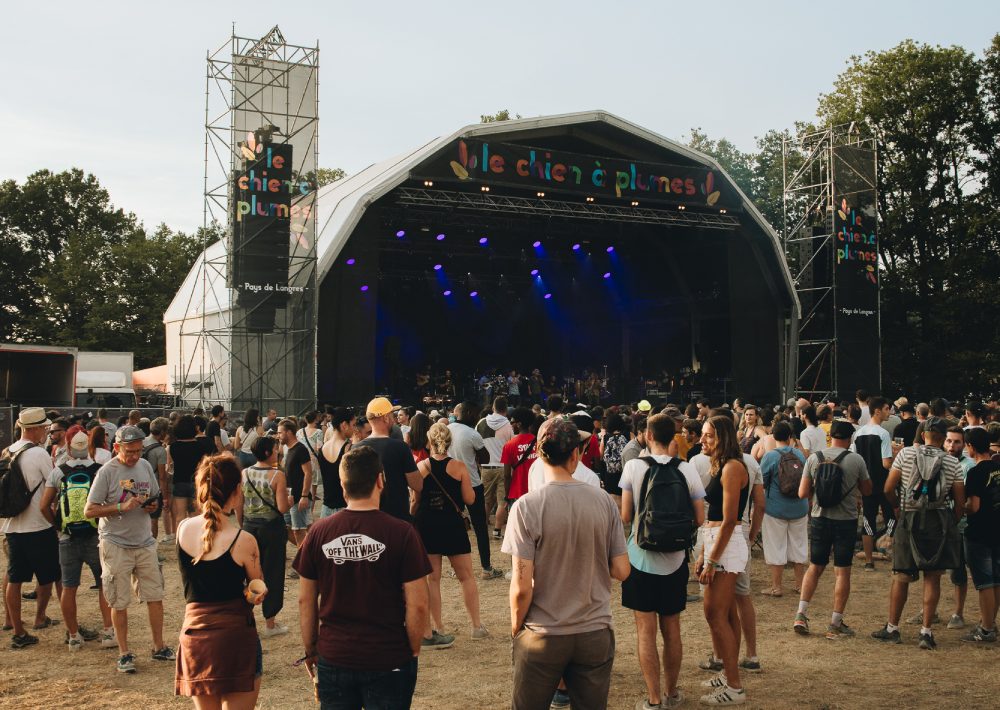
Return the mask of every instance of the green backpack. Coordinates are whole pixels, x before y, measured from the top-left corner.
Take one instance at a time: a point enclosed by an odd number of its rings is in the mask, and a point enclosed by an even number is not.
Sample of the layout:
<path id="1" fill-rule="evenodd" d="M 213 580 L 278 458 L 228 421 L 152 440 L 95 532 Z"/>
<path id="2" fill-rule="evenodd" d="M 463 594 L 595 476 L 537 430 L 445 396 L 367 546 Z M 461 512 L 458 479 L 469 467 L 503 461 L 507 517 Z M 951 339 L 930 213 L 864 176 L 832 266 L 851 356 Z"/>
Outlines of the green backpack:
<path id="1" fill-rule="evenodd" d="M 71 466 L 68 462 L 60 466 L 63 476 L 59 497 L 58 511 L 59 515 L 59 529 L 73 537 L 88 537 L 96 532 L 98 523 L 96 519 L 87 518 L 84 513 L 89 493 L 97 473 L 102 465 L 95 463 Z"/>

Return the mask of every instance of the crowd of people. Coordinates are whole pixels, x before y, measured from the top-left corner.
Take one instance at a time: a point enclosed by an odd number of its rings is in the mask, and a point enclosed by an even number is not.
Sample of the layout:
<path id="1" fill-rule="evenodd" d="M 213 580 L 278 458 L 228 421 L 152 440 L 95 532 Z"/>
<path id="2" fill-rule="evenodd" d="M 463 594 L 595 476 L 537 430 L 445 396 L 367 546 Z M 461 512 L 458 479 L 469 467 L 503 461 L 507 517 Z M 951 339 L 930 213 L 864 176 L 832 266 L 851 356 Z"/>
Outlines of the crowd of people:
<path id="1" fill-rule="evenodd" d="M 470 642 L 492 636 L 481 619 L 479 583 L 509 578 L 514 710 L 606 708 L 615 656 L 611 580 L 621 581 L 620 605 L 633 612 L 640 669 L 645 685 L 636 710 L 681 705 L 681 611 L 701 601 L 713 651 L 698 667 L 710 672 L 699 702 L 720 707 L 747 702 L 741 674 L 761 672 L 749 563 L 752 546 L 759 541 L 770 577 L 761 593 L 774 599 L 788 593 L 787 566 L 799 605 L 789 608 L 789 633 L 810 635 L 810 604 L 833 557 L 833 604 L 823 635 L 837 641 L 857 635 L 845 620 L 855 559 L 867 573 L 884 560 L 892 573 L 885 625 L 869 634 L 877 642 L 899 643 L 909 585 L 922 578 L 922 608 L 914 618 L 919 649 L 935 650 L 942 577 L 948 571 L 956 605 L 946 624 L 970 644 L 995 644 L 1000 593 L 1000 414 L 997 403 L 889 400 L 859 391 L 853 401 L 756 406 L 738 400 L 715 408 L 705 399 L 682 407 L 641 402 L 611 407 L 572 405 L 553 392 L 542 405 L 511 407 L 506 396 L 495 396 L 487 413 L 468 400 L 449 410 L 421 411 L 377 396 L 362 411 L 330 406 L 298 418 L 250 409 L 232 426 L 223 406 L 147 420 L 136 410 L 115 424 L 101 410 L 93 420 L 28 407 L 18 414 L 18 440 L 0 455 L 0 514 L 7 562 L 4 580 L 5 623 L 14 650 L 38 644 L 34 631 L 59 623 L 46 614 L 55 591 L 71 652 L 93 642 L 118 650 L 117 671 L 134 674 L 138 658 L 129 641 L 129 607 L 145 602 L 153 643 L 148 658 L 176 664 L 175 693 L 192 697 L 197 707 L 253 708 L 260 690 L 263 639 L 290 632 L 280 620 L 287 577 L 298 578 L 298 616 L 307 667 L 322 708 L 406 708 L 411 704 L 421 652 L 448 649 L 457 642 L 441 618 L 444 557 L 461 588 Z M 175 545 L 186 607 L 176 647 L 165 641 L 163 606 L 165 592 L 158 542 Z M 85 564 L 97 579 L 101 630 L 79 624 L 76 596 Z M 969 576 L 979 596 L 980 619 L 965 620 Z M 491 558 L 491 539 L 511 558 L 507 573 Z M 36 615 L 29 630 L 22 618 L 22 598 L 34 599 Z M 477 580 L 471 555 L 474 535 L 481 570 Z M 260 605 L 264 624 L 258 631 L 254 607 Z"/>

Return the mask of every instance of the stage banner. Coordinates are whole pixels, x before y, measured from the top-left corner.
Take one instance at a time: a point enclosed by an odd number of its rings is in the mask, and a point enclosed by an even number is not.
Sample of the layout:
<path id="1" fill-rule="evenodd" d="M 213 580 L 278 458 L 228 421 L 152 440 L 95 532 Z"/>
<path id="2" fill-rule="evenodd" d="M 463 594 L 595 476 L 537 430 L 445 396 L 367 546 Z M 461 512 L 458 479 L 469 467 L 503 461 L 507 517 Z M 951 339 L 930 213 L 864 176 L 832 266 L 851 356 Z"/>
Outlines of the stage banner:
<path id="1" fill-rule="evenodd" d="M 880 329 L 879 306 L 880 277 L 878 255 L 875 153 L 870 149 L 847 145 L 834 148 L 834 245 L 835 323 L 837 339 L 837 387 L 842 398 L 850 398 L 854 391 L 863 388 L 873 393 L 881 391 Z"/>
<path id="2" fill-rule="evenodd" d="M 695 205 L 738 210 L 741 202 L 717 172 L 701 167 L 637 162 L 618 158 L 595 156 L 522 145 L 494 143 L 471 139 L 459 139 L 414 177 L 419 179 L 450 180 L 529 189 L 547 192 L 566 192 L 603 198 Z"/>

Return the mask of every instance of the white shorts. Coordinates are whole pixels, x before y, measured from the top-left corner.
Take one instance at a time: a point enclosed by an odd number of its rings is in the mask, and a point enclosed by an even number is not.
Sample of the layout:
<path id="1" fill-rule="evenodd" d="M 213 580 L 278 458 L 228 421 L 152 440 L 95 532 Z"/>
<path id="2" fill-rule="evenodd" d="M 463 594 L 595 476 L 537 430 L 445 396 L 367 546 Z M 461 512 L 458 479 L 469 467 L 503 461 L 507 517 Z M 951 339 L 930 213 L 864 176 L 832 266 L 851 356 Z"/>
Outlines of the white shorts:
<path id="1" fill-rule="evenodd" d="M 749 547 L 741 525 L 737 525 L 734 530 L 725 548 L 719 558 L 714 560 L 717 565 L 717 571 L 740 573 L 746 570 L 749 560 Z M 720 527 L 704 527 L 704 553 L 706 560 L 713 554 Z"/>
<path id="2" fill-rule="evenodd" d="M 763 520 L 762 532 L 764 555 L 766 564 L 771 565 L 783 566 L 788 563 L 803 564 L 807 562 L 808 556 L 808 515 L 794 520 L 786 520 L 773 517 L 765 513 Z"/>

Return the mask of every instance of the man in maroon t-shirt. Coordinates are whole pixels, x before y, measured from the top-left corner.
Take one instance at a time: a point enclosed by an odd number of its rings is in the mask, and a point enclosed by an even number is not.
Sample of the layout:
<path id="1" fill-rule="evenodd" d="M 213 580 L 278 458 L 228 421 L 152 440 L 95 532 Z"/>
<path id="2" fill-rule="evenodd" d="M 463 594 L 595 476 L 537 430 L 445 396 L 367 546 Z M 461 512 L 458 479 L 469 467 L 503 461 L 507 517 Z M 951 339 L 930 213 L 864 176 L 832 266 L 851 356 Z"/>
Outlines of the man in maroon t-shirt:
<path id="1" fill-rule="evenodd" d="M 292 564 L 300 576 L 300 623 L 307 665 L 316 672 L 321 707 L 350 707 L 409 708 L 417 677 L 417 659 L 428 618 L 428 590 L 425 578 L 432 570 L 423 545 L 414 527 L 379 510 L 385 480 L 378 452 L 368 447 L 357 447 L 345 455 L 339 472 L 348 508 L 313 525 Z"/>

